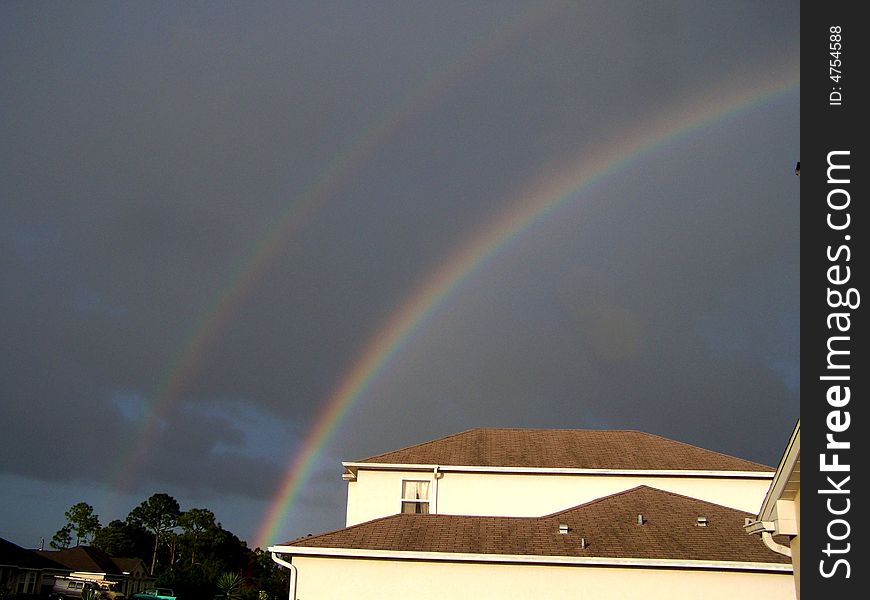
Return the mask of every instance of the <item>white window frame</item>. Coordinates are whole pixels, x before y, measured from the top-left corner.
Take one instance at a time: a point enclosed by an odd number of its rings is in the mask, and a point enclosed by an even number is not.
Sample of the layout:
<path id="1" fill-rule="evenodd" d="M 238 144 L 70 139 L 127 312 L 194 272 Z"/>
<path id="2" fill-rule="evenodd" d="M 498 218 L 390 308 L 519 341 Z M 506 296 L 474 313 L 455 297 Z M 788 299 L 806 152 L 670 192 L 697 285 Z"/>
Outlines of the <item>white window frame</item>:
<path id="1" fill-rule="evenodd" d="M 432 480 L 427 478 L 402 478 L 400 484 L 400 513 L 405 513 L 404 508 L 405 503 L 412 503 L 426 506 L 426 511 L 422 513 L 412 513 L 415 514 L 434 514 L 433 508 L 434 504 L 432 498 L 434 487 Z M 427 495 L 427 499 L 412 499 L 404 497 L 405 483 L 428 483 Z"/>
<path id="2" fill-rule="evenodd" d="M 32 571 L 24 571 L 19 576 L 17 590 L 17 594 L 32 594 L 35 592 L 36 584 L 36 572 Z"/>

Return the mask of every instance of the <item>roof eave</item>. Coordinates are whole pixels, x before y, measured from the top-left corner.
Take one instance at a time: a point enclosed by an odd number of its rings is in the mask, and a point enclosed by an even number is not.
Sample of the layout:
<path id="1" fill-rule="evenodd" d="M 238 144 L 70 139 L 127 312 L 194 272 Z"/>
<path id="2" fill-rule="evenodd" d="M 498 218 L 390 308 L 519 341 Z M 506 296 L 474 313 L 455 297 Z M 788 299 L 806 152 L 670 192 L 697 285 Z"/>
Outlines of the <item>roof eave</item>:
<path id="1" fill-rule="evenodd" d="M 499 473 L 556 475 L 583 475 L 638 476 L 725 478 L 773 479 L 774 473 L 770 471 L 697 470 L 659 469 L 603 469 L 503 466 L 454 465 L 417 464 L 360 462 L 342 462 L 345 472 L 343 476 L 344 480 L 355 480 L 360 469 L 400 471 L 432 471 L 437 467 L 440 472 Z"/>
<path id="2" fill-rule="evenodd" d="M 800 420 L 798 420 L 775 473 L 769 490 L 764 499 L 758 514 L 760 520 L 770 520 L 775 510 L 777 500 L 782 499 L 788 488 L 795 485 L 799 486 L 799 471 L 795 472 L 800 458 Z"/>
<path id="3" fill-rule="evenodd" d="M 339 548 L 276 545 L 268 548 L 269 552 L 299 556 L 330 558 L 362 558 L 413 561 L 435 561 L 489 563 L 523 563 L 530 564 L 617 567 L 743 571 L 770 572 L 790 574 L 794 571 L 791 563 L 768 563 L 741 561 L 649 558 L 564 556 L 467 553 Z"/>

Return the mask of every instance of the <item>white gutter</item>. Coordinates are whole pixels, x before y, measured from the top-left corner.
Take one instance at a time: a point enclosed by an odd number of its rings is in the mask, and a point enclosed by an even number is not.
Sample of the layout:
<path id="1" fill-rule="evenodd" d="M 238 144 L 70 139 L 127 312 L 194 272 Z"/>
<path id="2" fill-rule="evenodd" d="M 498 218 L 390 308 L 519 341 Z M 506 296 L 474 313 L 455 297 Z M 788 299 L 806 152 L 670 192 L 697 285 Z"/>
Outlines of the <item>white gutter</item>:
<path id="1" fill-rule="evenodd" d="M 281 566 L 287 568 L 290 572 L 288 600 L 296 600 L 296 588 L 298 576 L 298 572 L 296 566 L 287 561 L 285 561 L 279 557 L 277 551 L 272 551 L 271 557 L 274 562 Z"/>
<path id="2" fill-rule="evenodd" d="M 734 478 L 769 479 L 774 478 L 774 472 L 754 471 L 681 470 L 606 469 L 530 467 L 492 466 L 477 466 L 473 465 L 457 466 L 452 466 L 425 464 L 411 464 L 356 462 L 342 462 L 343 467 L 350 473 L 354 473 L 359 469 L 370 469 L 400 471 L 432 471 L 436 469 L 441 472 L 464 472 L 532 474 L 573 475 L 581 474 L 622 476 L 631 475 L 675 477 Z"/>
<path id="3" fill-rule="evenodd" d="M 773 551 L 792 558 L 792 552 L 790 547 L 779 544 L 774 540 L 772 536 L 775 531 L 775 523 L 768 521 L 757 520 L 755 521 L 749 521 L 743 526 L 747 534 L 760 534 L 765 545 Z"/>
<path id="4" fill-rule="evenodd" d="M 439 561 L 457 562 L 516 563 L 552 564 L 685 569 L 760 571 L 792 573 L 793 569 L 791 564 L 731 561 L 628 558 L 524 555 L 409 551 L 289 546 L 278 546 L 270 549 L 284 554 L 330 557 Z"/>

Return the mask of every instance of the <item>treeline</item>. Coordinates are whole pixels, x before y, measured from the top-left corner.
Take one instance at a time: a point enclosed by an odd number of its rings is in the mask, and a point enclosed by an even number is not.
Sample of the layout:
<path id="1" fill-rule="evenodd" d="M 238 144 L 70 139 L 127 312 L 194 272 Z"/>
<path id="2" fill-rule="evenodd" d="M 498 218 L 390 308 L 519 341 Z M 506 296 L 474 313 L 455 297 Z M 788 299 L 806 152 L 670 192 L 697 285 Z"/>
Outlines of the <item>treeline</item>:
<path id="1" fill-rule="evenodd" d="M 77 503 L 64 513 L 68 522 L 53 537 L 49 545 L 56 549 L 87 544 L 98 548 L 113 557 L 141 558 L 160 587 L 172 587 L 181 599 L 212 598 L 220 592 L 222 596 L 250 600 L 278 599 L 286 596 L 288 585 L 287 573 L 272 561 L 267 552 L 248 549 L 247 544 L 217 522 L 213 512 L 205 508 L 192 508 L 183 512 L 176 499 L 166 493 L 156 493 L 130 511 L 125 520 L 114 520 L 103 527 L 92 506 L 84 502 Z M 225 586 L 228 581 L 235 582 L 231 593 Z"/>

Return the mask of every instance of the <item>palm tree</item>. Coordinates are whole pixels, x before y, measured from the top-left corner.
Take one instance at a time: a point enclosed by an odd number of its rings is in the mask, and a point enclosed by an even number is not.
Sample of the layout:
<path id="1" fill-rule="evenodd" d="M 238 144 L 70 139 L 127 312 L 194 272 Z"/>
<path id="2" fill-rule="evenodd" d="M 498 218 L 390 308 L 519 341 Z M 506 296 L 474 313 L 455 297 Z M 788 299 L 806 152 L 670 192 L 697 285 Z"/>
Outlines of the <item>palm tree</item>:
<path id="1" fill-rule="evenodd" d="M 241 597 L 241 588 L 244 582 L 244 581 L 240 574 L 236 572 L 224 572 L 219 577 L 216 584 L 221 593 L 221 597 L 227 600 L 233 600 Z"/>

